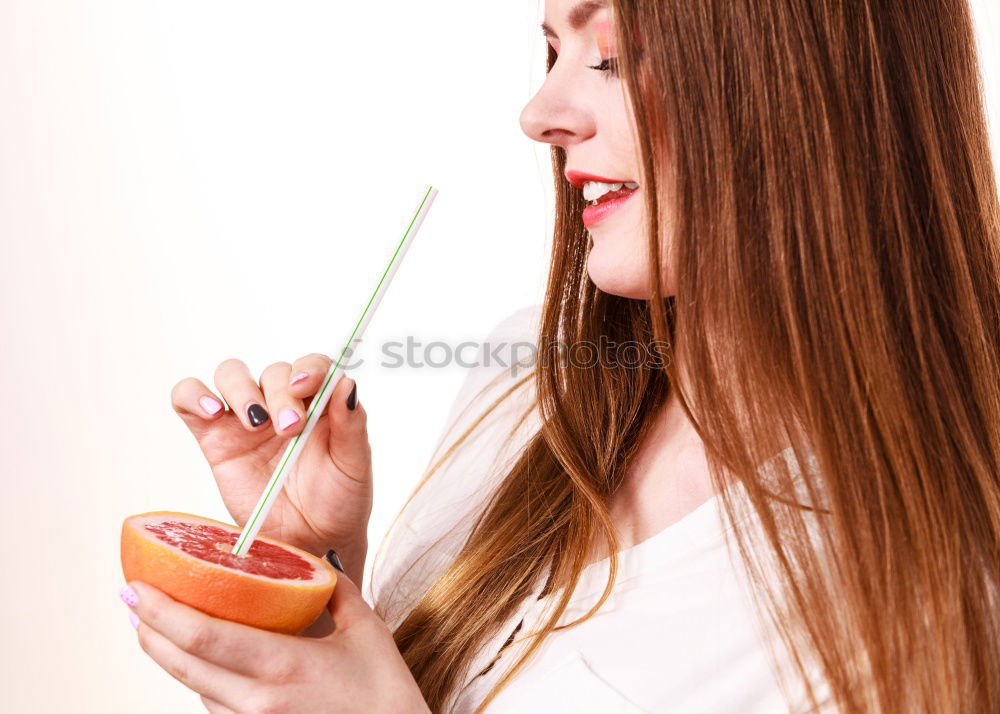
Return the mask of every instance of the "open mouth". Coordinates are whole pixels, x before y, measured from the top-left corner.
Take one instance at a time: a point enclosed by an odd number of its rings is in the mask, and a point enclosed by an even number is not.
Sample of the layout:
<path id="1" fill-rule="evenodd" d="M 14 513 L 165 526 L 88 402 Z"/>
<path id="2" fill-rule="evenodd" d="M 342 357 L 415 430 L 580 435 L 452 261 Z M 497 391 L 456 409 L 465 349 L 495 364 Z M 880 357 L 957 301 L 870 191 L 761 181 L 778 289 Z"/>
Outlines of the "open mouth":
<path id="1" fill-rule="evenodd" d="M 588 228 L 603 220 L 625 205 L 630 198 L 638 192 L 638 184 L 631 183 L 627 184 L 615 184 L 605 185 L 606 188 L 590 188 L 591 184 L 589 183 L 584 186 L 584 196 L 588 201 L 588 205 L 583 209 L 582 218 L 584 225 Z M 599 195 L 595 195 L 599 191 Z"/>
<path id="2" fill-rule="evenodd" d="M 591 205 L 595 205 L 601 202 L 612 200 L 631 193 L 638 189 L 639 184 L 634 182 L 617 182 L 585 181 L 582 187 L 583 196 Z"/>
<path id="3" fill-rule="evenodd" d="M 595 199 L 589 201 L 589 205 L 597 205 L 618 199 L 632 194 L 639 189 L 637 184 L 634 189 L 623 185 L 622 187 L 616 190 L 610 190 Z"/>

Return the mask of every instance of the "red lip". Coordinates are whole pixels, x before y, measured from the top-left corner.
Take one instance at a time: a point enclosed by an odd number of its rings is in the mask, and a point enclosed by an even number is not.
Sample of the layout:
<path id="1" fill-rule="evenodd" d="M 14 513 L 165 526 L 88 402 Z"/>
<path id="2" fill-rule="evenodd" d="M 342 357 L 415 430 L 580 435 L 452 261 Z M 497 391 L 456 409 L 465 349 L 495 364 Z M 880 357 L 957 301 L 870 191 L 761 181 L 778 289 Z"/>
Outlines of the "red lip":
<path id="1" fill-rule="evenodd" d="M 589 204 L 583 209 L 582 216 L 582 221 L 587 228 L 591 227 L 602 221 L 624 206 L 629 199 L 637 193 L 637 191 L 629 191 L 623 193 L 615 198 L 609 199 L 594 205 Z"/>
<path id="2" fill-rule="evenodd" d="M 591 181 L 606 183 L 622 183 L 631 182 L 631 180 L 623 179 L 608 178 L 574 170 L 567 170 L 565 173 L 568 182 L 578 189 L 582 190 L 586 182 Z"/>

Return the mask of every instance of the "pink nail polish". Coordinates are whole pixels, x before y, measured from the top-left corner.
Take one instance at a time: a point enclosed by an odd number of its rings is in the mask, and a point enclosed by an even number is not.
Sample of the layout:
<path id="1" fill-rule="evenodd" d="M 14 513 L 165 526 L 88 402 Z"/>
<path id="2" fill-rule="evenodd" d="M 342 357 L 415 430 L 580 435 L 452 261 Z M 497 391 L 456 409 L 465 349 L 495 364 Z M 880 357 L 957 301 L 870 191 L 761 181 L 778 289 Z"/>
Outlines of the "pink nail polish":
<path id="1" fill-rule="evenodd" d="M 304 380 L 309 376 L 308 372 L 303 372 L 296 375 L 292 378 L 290 382 L 290 386 L 294 385 Z"/>
<path id="2" fill-rule="evenodd" d="M 216 414 L 222 407 L 221 403 L 217 400 L 208 396 L 203 396 L 198 401 L 207 414 L 212 415 Z"/>
<path id="3" fill-rule="evenodd" d="M 136 592 L 132 588 L 126 585 L 120 589 L 119 594 L 122 601 L 130 607 L 135 607 L 138 603 L 138 597 Z"/>
<path id="4" fill-rule="evenodd" d="M 280 429 L 284 430 L 289 426 L 299 421 L 299 416 L 295 411 L 289 408 L 283 408 L 280 413 L 278 423 Z"/>
<path id="5" fill-rule="evenodd" d="M 138 616 L 133 612 L 129 610 L 128 617 L 129 615 L 129 620 L 134 629 L 137 629 L 139 620 Z"/>

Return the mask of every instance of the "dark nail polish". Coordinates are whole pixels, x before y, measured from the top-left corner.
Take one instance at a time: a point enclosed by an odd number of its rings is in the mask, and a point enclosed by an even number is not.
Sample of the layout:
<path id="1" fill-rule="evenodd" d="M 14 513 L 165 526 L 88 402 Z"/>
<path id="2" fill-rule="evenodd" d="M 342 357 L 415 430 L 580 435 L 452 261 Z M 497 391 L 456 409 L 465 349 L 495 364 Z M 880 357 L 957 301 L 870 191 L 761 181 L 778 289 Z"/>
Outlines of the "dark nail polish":
<path id="1" fill-rule="evenodd" d="M 269 414 L 260 404 L 254 403 L 249 406 L 247 412 L 249 420 L 252 426 L 257 426 L 265 422 L 269 419 Z"/>
<path id="2" fill-rule="evenodd" d="M 330 549 L 326 554 L 326 558 L 330 564 L 342 573 L 345 572 L 340 560 L 335 550 Z"/>
<path id="3" fill-rule="evenodd" d="M 356 399 L 357 387 L 356 382 L 353 386 L 346 403 L 349 410 L 354 410 L 356 406 Z"/>

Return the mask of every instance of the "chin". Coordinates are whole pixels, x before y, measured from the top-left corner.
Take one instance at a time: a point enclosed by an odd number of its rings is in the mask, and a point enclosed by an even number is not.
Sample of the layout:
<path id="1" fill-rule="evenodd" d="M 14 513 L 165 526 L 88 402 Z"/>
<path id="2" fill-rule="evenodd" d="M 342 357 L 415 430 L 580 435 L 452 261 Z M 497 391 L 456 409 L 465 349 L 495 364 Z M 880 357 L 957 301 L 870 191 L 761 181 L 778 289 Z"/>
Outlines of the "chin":
<path id="1" fill-rule="evenodd" d="M 589 277 L 598 289 L 607 293 L 631 299 L 648 299 L 652 291 L 648 281 L 646 266 L 636 262 L 634 254 L 630 255 L 624 254 L 620 251 L 613 251 L 607 246 L 595 244 L 591 248 L 587 261 L 587 269 Z"/>
<path id="2" fill-rule="evenodd" d="M 647 266 L 635 262 L 635 255 L 605 255 L 608 251 L 593 246 L 588 256 L 587 265 L 588 275 L 597 288 L 603 292 L 631 299 L 646 300 L 651 297 L 653 291 L 648 279 Z M 662 284 L 663 296 L 668 297 L 675 295 L 675 285 L 671 277 L 667 276 Z"/>

